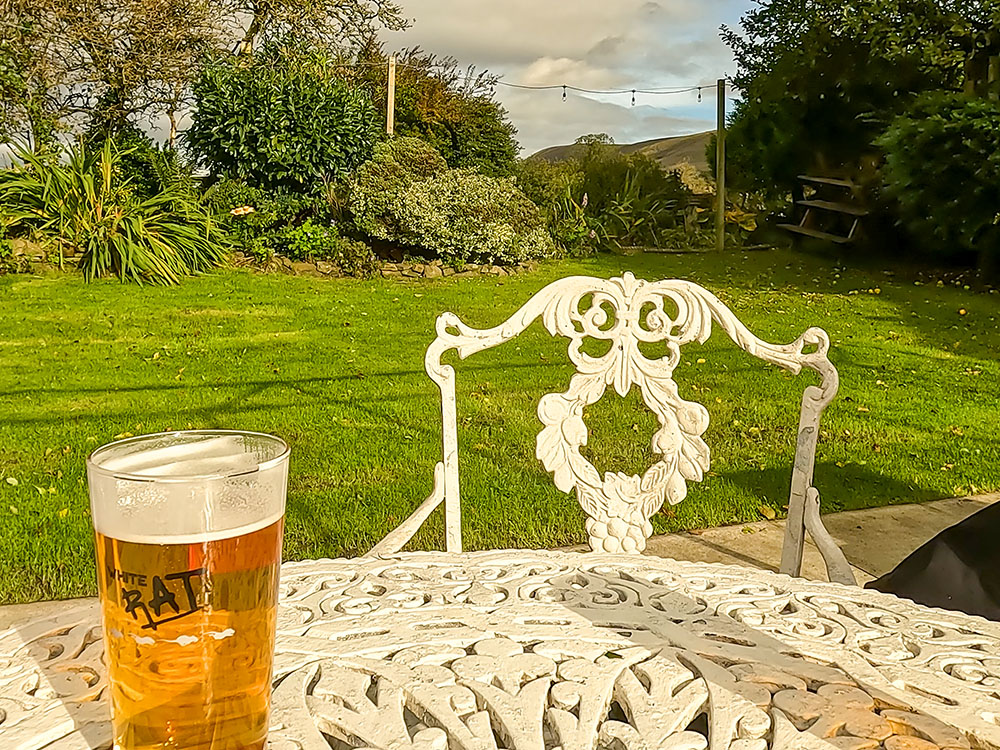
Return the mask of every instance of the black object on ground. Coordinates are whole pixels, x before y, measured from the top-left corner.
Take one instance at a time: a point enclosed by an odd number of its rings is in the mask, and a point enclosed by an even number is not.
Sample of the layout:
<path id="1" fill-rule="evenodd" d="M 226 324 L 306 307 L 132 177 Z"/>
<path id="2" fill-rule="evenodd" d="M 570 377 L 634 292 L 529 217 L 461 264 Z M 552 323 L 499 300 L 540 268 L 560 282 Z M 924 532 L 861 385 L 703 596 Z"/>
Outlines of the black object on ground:
<path id="1" fill-rule="evenodd" d="M 907 598 L 922 605 L 960 611 L 1000 622 L 1000 501 L 974 514 L 965 520 L 945 530 L 920 547 L 887 574 L 869 583 L 865 587 Z"/>

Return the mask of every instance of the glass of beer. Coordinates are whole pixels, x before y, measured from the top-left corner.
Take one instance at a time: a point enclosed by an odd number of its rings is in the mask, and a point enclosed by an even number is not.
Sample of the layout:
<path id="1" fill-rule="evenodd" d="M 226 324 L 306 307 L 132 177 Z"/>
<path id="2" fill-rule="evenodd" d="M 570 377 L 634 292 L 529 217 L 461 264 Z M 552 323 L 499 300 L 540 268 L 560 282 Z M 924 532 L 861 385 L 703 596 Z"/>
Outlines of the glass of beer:
<path id="1" fill-rule="evenodd" d="M 289 448 L 283 440 L 265 434 L 222 431 L 189 431 L 128 438 L 97 449 L 87 462 L 110 693 L 115 750 L 263 750 L 267 737 Z"/>

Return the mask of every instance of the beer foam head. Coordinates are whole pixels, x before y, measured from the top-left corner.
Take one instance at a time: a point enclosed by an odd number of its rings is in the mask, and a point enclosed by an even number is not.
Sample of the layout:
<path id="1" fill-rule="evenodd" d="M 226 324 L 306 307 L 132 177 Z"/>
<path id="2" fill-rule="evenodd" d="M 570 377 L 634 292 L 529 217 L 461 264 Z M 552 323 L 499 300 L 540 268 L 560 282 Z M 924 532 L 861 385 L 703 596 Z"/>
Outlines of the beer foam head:
<path id="1" fill-rule="evenodd" d="M 280 438 L 256 433 L 216 431 L 190 431 L 129 438 L 97 449 L 88 459 L 87 466 L 93 523 L 98 533 L 121 540 L 144 543 L 171 544 L 211 540 L 241 535 L 273 524 L 284 514 L 289 448 Z"/>

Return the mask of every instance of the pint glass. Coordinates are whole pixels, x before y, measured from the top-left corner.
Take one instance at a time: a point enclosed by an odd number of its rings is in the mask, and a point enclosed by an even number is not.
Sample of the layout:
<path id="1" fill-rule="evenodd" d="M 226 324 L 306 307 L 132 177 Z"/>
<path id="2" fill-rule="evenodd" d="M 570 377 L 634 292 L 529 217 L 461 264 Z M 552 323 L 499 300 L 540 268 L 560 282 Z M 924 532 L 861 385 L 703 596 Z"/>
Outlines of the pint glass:
<path id="1" fill-rule="evenodd" d="M 289 447 L 280 439 L 263 434 L 216 431 L 190 431 L 129 438 L 97 449 L 87 463 L 105 641 L 115 750 L 263 750 L 267 734 Z"/>

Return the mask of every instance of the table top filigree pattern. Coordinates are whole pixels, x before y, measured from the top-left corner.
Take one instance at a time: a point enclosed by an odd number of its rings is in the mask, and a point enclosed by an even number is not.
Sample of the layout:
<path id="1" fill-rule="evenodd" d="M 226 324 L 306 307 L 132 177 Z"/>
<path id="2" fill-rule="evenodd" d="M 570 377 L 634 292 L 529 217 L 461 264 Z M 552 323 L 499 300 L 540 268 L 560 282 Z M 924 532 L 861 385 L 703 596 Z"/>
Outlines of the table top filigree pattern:
<path id="1" fill-rule="evenodd" d="M 327 750 L 345 748 L 414 748 L 419 750 L 523 748 L 668 748 L 672 750 L 806 750 L 832 747 L 853 750 L 911 750 L 1000 748 L 1000 626 L 980 619 L 925 608 L 878 593 L 740 568 L 678 562 L 648 557 L 507 551 L 461 555 L 419 553 L 391 558 L 294 563 L 284 566 L 270 750 Z M 100 632 L 95 606 L 79 608 L 52 620 L 23 623 L 0 635 L 0 747 L 21 750 L 103 750 L 110 746 Z"/>

